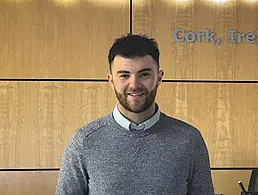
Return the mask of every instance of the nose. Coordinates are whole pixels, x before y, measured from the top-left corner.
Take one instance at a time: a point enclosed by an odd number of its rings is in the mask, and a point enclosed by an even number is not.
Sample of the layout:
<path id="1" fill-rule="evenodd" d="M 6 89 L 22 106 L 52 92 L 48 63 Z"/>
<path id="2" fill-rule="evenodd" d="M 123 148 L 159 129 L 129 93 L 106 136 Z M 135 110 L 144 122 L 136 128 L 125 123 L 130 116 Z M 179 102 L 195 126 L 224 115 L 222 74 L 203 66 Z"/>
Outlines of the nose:
<path id="1" fill-rule="evenodd" d="M 139 82 L 137 77 L 133 75 L 130 77 L 129 84 L 129 88 L 134 89 L 136 89 L 138 87 L 139 83 L 137 82 Z"/>

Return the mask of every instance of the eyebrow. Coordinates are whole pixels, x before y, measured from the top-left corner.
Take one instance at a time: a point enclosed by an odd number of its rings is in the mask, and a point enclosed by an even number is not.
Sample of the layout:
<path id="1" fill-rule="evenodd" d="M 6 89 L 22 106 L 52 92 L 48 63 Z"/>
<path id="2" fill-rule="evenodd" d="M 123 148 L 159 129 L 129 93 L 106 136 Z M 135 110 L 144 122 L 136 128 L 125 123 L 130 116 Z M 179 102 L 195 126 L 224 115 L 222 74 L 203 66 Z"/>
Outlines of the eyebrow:
<path id="1" fill-rule="evenodd" d="M 120 70 L 116 72 L 119 74 L 126 73 L 130 74 L 129 73 L 131 72 L 124 70 Z"/>
<path id="2" fill-rule="evenodd" d="M 139 73 L 147 71 L 152 71 L 152 69 L 150 68 L 146 68 L 141 70 L 137 73 Z"/>
<path id="3" fill-rule="evenodd" d="M 120 70 L 116 72 L 119 74 L 123 74 L 124 73 L 128 74 L 131 72 L 124 70 Z M 151 71 L 151 68 L 146 68 L 141 70 L 137 73 L 139 73 L 147 71 Z"/>

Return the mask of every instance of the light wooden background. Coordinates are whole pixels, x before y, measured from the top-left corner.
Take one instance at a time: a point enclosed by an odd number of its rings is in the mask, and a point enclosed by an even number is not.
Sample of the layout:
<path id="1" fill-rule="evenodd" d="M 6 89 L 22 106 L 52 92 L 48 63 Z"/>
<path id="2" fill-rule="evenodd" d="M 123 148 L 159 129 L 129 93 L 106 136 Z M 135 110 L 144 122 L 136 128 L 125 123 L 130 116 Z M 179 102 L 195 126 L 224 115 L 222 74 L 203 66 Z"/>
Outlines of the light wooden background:
<path id="1" fill-rule="evenodd" d="M 0 162 L 0 192 L 7 194 L 41 194 L 32 190 L 40 188 L 49 190 L 47 194 L 53 194 L 58 171 L 33 171 L 39 169 L 58 170 L 64 148 L 75 129 L 113 110 L 116 100 L 108 83 L 104 82 L 108 68 L 107 53 L 115 38 L 130 31 L 130 23 L 134 33 L 148 34 L 158 41 L 161 54 L 161 67 L 165 72 L 165 82 L 161 84 L 157 98 L 161 110 L 172 116 L 193 124 L 200 130 L 206 142 L 209 151 L 212 168 L 224 170 L 212 170 L 216 193 L 231 195 L 238 193 L 237 180 L 242 179 L 247 187 L 251 168 L 258 167 L 258 54 L 258 43 L 251 44 L 245 42 L 233 44 L 228 42 L 228 29 L 235 29 L 243 33 L 254 32 L 258 35 L 258 2 L 251 3 L 244 0 L 231 0 L 227 3 L 214 3 L 203 0 L 190 0 L 183 2 L 168 0 L 134 0 L 132 7 L 132 21 L 130 21 L 130 0 L 114 0 L 104 4 L 101 0 L 62 1 L 71 3 L 62 4 L 60 0 L 0 0 Z M 204 31 L 207 27 L 223 40 L 220 45 L 203 42 L 199 43 L 175 42 L 173 38 L 173 31 L 177 28 L 182 28 L 188 31 Z M 58 79 L 54 80 L 37 81 L 36 79 Z M 32 171 L 17 171 L 17 169 L 29 169 Z M 38 186 L 34 185 L 35 181 L 39 181 Z M 86 79 L 83 82 L 75 79 Z"/>
<path id="2" fill-rule="evenodd" d="M 0 171 L 0 186 L 1 194 L 7 195 L 11 194 L 20 195 L 25 195 L 29 194 L 38 195 L 54 194 L 58 176 L 58 171 L 28 171 L 24 172 L 20 171 Z M 248 184 L 251 173 L 249 170 L 217 170 L 212 172 L 212 176 L 215 189 L 216 193 L 222 193 L 225 195 L 239 195 L 239 188 L 237 183 L 239 179 L 245 184 Z"/>
<path id="3" fill-rule="evenodd" d="M 156 38 L 160 45 L 161 55 L 161 63 L 166 73 L 165 79 L 208 80 L 258 80 L 258 49 L 257 45 L 258 39 L 256 36 L 256 44 L 247 43 L 244 38 L 242 43 L 233 44 L 228 42 L 229 37 L 227 31 L 230 29 L 235 29 L 240 32 L 244 33 L 253 32 L 258 36 L 258 11 L 258 2 L 246 0 L 223 0 L 227 3 L 215 3 L 211 0 L 187 0 L 183 1 L 169 0 L 138 0 L 133 5 L 133 31 L 139 33 L 146 33 Z M 216 33 L 216 38 L 221 38 L 221 44 L 216 46 L 214 43 L 207 43 L 204 38 L 201 43 L 197 42 L 193 43 L 181 42 L 181 43 L 173 41 L 173 31 L 178 28 L 182 28 L 186 31 L 201 32 L 207 28 L 211 31 Z"/>

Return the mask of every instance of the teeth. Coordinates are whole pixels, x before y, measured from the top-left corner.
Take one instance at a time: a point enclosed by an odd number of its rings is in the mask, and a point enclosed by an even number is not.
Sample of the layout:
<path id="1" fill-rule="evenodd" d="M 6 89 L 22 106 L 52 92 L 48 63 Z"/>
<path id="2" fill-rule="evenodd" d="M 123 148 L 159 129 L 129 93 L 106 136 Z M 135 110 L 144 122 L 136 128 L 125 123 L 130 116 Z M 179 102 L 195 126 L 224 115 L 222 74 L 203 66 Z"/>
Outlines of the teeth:
<path id="1" fill-rule="evenodd" d="M 135 96 L 140 96 L 144 93 L 139 94 L 131 93 L 128 95 Z"/>

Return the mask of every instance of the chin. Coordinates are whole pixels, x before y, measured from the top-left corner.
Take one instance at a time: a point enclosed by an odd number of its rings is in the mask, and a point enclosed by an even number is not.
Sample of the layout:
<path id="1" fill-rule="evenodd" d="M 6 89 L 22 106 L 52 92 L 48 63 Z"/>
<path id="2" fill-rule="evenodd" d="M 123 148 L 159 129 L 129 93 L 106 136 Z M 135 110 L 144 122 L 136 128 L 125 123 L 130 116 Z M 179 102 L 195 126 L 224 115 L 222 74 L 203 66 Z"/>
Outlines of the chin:
<path id="1" fill-rule="evenodd" d="M 149 108 L 150 110 L 150 106 L 148 107 L 144 107 L 134 106 L 130 106 L 130 109 L 128 109 L 129 111 L 135 113 L 139 114 L 144 112 L 148 110 Z"/>

